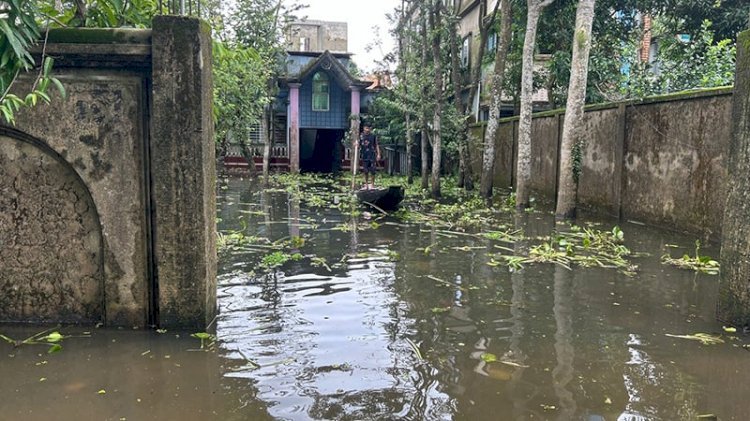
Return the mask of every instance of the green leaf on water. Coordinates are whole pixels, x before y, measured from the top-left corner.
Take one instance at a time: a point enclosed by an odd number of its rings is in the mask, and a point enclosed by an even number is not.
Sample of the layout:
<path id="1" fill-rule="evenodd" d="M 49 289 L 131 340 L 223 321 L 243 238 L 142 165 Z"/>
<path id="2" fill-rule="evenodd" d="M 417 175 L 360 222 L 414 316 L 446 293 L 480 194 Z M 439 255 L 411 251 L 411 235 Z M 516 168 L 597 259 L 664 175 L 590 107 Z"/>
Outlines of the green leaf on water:
<path id="1" fill-rule="evenodd" d="M 57 343 L 63 339 L 63 335 L 62 335 L 58 332 L 53 332 L 49 334 L 44 338 L 47 342 L 53 343 Z"/>
<path id="2" fill-rule="evenodd" d="M 736 333 L 737 329 L 735 327 L 731 327 L 723 326 L 723 330 L 726 332 L 731 333 Z"/>
<path id="3" fill-rule="evenodd" d="M 495 354 L 489 353 L 482 353 L 481 355 L 481 359 L 486 362 L 488 363 L 495 362 L 497 361 L 497 357 Z"/>
<path id="4" fill-rule="evenodd" d="M 191 334 L 192 337 L 204 340 L 206 339 L 210 339 L 212 336 L 209 334 L 204 332 L 201 332 L 197 333 Z"/>
<path id="5" fill-rule="evenodd" d="M 52 354 L 58 352 L 62 350 L 62 346 L 59 344 L 55 343 L 55 344 L 51 346 L 48 350 L 48 354 Z"/>

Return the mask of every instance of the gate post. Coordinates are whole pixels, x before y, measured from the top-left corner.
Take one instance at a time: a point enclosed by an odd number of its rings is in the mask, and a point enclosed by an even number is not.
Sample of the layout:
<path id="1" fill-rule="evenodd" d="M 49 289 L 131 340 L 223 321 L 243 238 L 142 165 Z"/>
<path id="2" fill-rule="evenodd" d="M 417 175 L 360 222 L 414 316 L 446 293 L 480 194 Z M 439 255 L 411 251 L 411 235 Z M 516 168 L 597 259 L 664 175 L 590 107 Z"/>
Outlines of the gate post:
<path id="1" fill-rule="evenodd" d="M 150 155 L 151 159 L 153 252 L 155 271 L 155 298 L 151 304 L 156 307 L 156 322 L 163 327 L 181 327 L 203 329 L 212 321 L 216 311 L 216 178 L 212 110 L 212 60 L 210 27 L 196 18 L 172 16 L 157 16 L 153 18 L 152 58 L 153 77 Z"/>

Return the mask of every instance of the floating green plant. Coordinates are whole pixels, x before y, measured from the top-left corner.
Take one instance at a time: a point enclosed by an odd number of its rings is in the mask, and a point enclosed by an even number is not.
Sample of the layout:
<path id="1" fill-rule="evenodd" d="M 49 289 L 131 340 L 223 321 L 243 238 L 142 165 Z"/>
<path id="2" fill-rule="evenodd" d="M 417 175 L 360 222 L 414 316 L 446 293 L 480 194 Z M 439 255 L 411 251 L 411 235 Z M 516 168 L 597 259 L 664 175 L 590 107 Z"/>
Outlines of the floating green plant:
<path id="1" fill-rule="evenodd" d="M 58 352 L 63 349 L 61 343 L 64 339 L 74 337 L 72 336 L 66 336 L 57 331 L 53 331 L 52 329 L 49 329 L 35 334 L 23 340 L 17 340 L 9 337 L 3 334 L 0 334 L 0 338 L 17 348 L 27 345 L 43 345 L 49 347 L 47 351 L 50 354 Z M 89 337 L 89 335 L 80 335 L 76 337 Z"/>
<path id="2" fill-rule="evenodd" d="M 216 336 L 205 332 L 197 332 L 199 333 L 194 333 L 189 336 L 200 340 L 200 350 L 208 351 L 214 349 L 216 340 Z"/>
<path id="3" fill-rule="evenodd" d="M 583 228 L 573 225 L 569 231 L 555 233 L 549 236 L 541 238 L 542 243 L 530 246 L 528 255 L 524 256 L 501 254 L 491 255 L 488 265 L 495 266 L 506 265 L 513 270 L 521 269 L 525 264 L 534 263 L 555 263 L 569 270 L 573 265 L 584 267 L 596 267 L 616 269 L 627 275 L 632 275 L 637 267 L 627 259 L 631 254 L 630 250 L 623 244 L 624 234 L 618 226 L 609 231 L 596 230 L 590 227 Z M 513 252 L 510 248 L 494 246 L 503 250 Z M 515 240 L 520 241 L 519 234 L 515 233 Z"/>
<path id="4" fill-rule="evenodd" d="M 718 261 L 714 260 L 708 256 L 704 256 L 700 255 L 700 241 L 696 239 L 695 246 L 695 256 L 689 256 L 688 254 L 684 254 L 681 258 L 673 258 L 668 254 L 662 255 L 662 262 L 666 264 L 672 265 L 680 268 L 687 269 L 712 275 L 717 275 L 720 271 L 720 265 Z"/>
<path id="5" fill-rule="evenodd" d="M 264 269 L 270 270 L 275 269 L 281 266 L 291 260 L 296 261 L 300 260 L 304 257 L 298 253 L 291 254 L 280 251 L 276 251 L 263 257 L 260 266 Z"/>
<path id="6" fill-rule="evenodd" d="M 697 333 L 689 335 L 683 335 L 665 334 L 665 336 L 676 338 L 698 341 L 705 345 L 712 345 L 724 343 L 724 341 L 720 336 L 703 333 Z"/>

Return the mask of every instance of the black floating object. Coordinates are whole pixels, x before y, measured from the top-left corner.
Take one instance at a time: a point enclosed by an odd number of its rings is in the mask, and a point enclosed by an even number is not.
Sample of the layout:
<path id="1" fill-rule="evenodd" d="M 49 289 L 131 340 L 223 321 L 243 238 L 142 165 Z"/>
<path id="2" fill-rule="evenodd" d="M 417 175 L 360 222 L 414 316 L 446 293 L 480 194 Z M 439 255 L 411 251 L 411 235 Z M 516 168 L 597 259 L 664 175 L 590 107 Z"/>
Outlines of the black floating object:
<path id="1" fill-rule="evenodd" d="M 362 189 L 356 192 L 359 201 L 369 203 L 376 206 L 381 209 L 386 211 L 398 209 L 397 208 L 404 197 L 404 189 L 400 186 L 390 186 L 386 188 Z"/>

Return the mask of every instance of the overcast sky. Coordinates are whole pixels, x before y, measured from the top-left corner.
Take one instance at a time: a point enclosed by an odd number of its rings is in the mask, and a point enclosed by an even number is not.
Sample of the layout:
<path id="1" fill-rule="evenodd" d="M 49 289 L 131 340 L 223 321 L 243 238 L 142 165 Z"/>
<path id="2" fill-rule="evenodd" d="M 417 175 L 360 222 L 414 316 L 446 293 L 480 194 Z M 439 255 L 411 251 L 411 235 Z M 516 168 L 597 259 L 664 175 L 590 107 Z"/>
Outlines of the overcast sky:
<path id="1" fill-rule="evenodd" d="M 302 3 L 310 6 L 297 13 L 301 16 L 305 16 L 311 20 L 339 21 L 348 23 L 348 40 L 349 52 L 354 53 L 353 59 L 362 70 L 372 70 L 375 66 L 374 60 L 380 60 L 384 54 L 393 49 L 393 41 L 388 31 L 389 26 L 386 16 L 401 4 L 401 0 L 301 0 Z M 382 48 L 374 48 L 370 52 L 366 51 L 368 45 L 373 43 L 377 38 L 374 26 L 379 26 L 379 35 L 383 44 Z M 284 0 L 288 3 L 292 3 L 292 0 Z"/>

